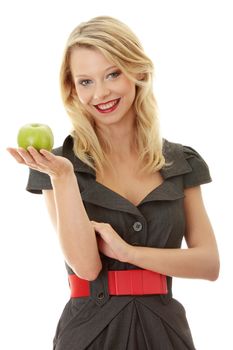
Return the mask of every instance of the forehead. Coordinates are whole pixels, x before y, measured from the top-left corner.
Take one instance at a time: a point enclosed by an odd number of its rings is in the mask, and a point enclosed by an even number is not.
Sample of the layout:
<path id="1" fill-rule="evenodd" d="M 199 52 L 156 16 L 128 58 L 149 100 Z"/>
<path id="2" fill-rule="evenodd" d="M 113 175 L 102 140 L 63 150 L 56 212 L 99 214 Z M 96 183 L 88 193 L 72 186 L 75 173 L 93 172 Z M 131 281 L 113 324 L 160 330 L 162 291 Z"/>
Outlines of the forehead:
<path id="1" fill-rule="evenodd" d="M 73 48 L 71 53 L 70 60 L 70 65 L 71 71 L 74 76 L 77 75 L 89 75 L 96 74 L 97 72 L 106 70 L 109 67 L 113 66 L 114 64 L 107 59 L 99 50 L 94 48 L 76 47 L 77 48 Z"/>

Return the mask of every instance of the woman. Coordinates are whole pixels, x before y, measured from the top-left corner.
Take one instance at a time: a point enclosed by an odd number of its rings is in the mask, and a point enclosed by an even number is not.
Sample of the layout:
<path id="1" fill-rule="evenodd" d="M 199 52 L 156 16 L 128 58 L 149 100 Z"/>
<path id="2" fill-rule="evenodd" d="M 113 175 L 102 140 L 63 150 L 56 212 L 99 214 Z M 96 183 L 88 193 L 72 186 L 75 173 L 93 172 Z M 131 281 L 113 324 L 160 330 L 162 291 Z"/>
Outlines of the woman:
<path id="1" fill-rule="evenodd" d="M 200 185 L 211 181 L 207 164 L 194 149 L 162 139 L 160 135 L 157 110 L 152 88 L 153 64 L 145 54 L 137 38 L 126 25 L 111 17 L 97 17 L 76 27 L 68 39 L 61 68 L 61 88 L 64 104 L 73 124 L 73 132 L 65 140 L 62 147 L 54 149 L 52 153 L 45 150 L 37 151 L 31 146 L 26 150 L 9 148 L 9 152 L 17 161 L 31 167 L 27 191 L 44 194 L 49 212 L 63 251 L 72 295 L 62 312 L 54 339 L 54 350 L 110 349 L 123 350 L 166 349 L 195 349 L 183 306 L 172 295 L 172 277 L 195 278 L 216 281 L 219 271 L 219 260 L 215 237 L 202 200 Z M 183 237 L 187 243 L 187 249 L 180 249 Z"/>

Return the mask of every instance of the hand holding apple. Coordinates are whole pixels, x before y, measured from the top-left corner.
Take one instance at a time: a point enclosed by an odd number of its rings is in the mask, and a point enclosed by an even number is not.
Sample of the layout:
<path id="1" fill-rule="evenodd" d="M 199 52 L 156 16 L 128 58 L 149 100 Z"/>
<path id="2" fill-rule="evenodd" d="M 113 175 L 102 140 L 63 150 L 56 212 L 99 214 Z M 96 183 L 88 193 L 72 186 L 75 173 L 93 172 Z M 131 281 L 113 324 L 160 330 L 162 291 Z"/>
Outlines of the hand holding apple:
<path id="1" fill-rule="evenodd" d="M 52 148 L 54 143 L 54 139 L 53 134 L 51 129 L 48 125 L 44 124 L 37 123 L 33 123 L 31 124 L 27 124 L 21 127 L 19 130 L 17 138 L 18 146 L 23 148 L 26 149 L 30 146 L 31 146 L 38 150 L 43 149 L 47 149 L 45 150 L 51 151 Z"/>
<path id="2" fill-rule="evenodd" d="M 53 135 L 51 129 L 47 125 L 41 124 L 27 124 L 19 129 L 17 140 L 19 148 L 8 147 L 7 150 L 14 158 L 18 163 L 26 165 L 31 168 L 47 174 L 52 178 L 50 179 L 55 179 L 63 177 L 73 173 L 73 165 L 67 158 L 53 154 L 51 151 L 53 144 Z"/>

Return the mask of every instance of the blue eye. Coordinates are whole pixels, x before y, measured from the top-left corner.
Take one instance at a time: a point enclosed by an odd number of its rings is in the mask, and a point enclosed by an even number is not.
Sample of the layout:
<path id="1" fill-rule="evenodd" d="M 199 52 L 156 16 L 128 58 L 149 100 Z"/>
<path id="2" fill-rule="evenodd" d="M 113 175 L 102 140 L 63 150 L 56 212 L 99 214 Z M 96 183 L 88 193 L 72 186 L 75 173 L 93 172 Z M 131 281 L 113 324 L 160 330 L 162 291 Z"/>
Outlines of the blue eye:
<path id="1" fill-rule="evenodd" d="M 86 79 L 82 80 L 81 79 L 78 83 L 83 86 L 86 87 L 84 86 L 90 85 L 91 81 L 92 80 Z"/>
<path id="2" fill-rule="evenodd" d="M 116 78 L 122 73 L 119 71 L 115 71 L 111 73 L 107 76 L 111 78 Z"/>

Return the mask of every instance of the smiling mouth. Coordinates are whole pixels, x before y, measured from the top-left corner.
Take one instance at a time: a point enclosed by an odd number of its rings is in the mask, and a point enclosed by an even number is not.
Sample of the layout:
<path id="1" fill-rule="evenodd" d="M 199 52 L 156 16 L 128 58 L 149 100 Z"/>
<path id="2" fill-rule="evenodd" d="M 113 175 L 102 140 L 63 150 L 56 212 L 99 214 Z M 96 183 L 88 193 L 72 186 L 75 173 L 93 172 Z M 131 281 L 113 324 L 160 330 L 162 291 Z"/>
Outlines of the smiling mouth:
<path id="1" fill-rule="evenodd" d="M 94 105 L 94 106 L 99 112 L 103 113 L 107 113 L 111 112 L 116 109 L 119 103 L 120 99 L 120 98 L 117 99 L 106 102 L 108 103 L 97 104 L 99 105 Z"/>

